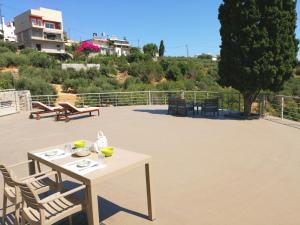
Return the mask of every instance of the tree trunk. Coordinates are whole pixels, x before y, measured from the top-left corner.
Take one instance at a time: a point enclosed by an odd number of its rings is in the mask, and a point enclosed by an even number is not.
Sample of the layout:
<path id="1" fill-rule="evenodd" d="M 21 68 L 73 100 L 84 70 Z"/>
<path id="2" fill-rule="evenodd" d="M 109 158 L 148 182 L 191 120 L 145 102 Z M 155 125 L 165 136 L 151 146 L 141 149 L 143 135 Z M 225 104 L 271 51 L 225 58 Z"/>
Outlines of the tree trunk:
<path id="1" fill-rule="evenodd" d="M 249 117 L 251 114 L 251 110 L 253 102 L 253 98 L 252 96 L 244 95 L 244 115 L 245 117 Z"/>

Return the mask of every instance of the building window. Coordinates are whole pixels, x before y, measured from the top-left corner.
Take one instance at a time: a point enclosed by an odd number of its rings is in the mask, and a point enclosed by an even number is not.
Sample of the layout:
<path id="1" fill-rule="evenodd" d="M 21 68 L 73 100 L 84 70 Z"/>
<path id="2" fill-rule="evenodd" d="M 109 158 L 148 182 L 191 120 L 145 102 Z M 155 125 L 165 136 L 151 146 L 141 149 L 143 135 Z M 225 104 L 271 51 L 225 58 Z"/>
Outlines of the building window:
<path id="1" fill-rule="evenodd" d="M 36 44 L 36 49 L 39 51 L 41 51 L 41 44 Z"/>
<path id="2" fill-rule="evenodd" d="M 55 28 L 60 30 L 61 28 L 61 24 L 59 23 L 57 23 L 55 27 Z"/>
<path id="3" fill-rule="evenodd" d="M 51 29 L 55 29 L 55 25 L 52 23 L 50 23 L 46 22 L 45 25 L 45 27 Z"/>
<path id="4" fill-rule="evenodd" d="M 42 20 L 38 19 L 38 20 L 37 23 L 38 21 L 38 26 L 42 26 Z"/>
<path id="5" fill-rule="evenodd" d="M 32 18 L 31 21 L 32 25 L 36 25 L 37 23 L 35 18 Z"/>

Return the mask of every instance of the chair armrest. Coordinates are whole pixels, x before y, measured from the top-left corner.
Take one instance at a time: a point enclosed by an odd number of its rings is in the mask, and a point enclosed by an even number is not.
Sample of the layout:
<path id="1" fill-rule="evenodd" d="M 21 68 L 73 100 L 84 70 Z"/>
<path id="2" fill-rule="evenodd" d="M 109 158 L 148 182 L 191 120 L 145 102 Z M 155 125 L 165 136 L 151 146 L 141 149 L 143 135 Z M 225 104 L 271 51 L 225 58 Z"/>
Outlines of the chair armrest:
<path id="1" fill-rule="evenodd" d="M 80 191 L 86 188 L 86 185 L 82 185 L 76 188 L 71 190 L 64 193 L 56 193 L 43 199 L 44 200 L 40 200 L 38 203 L 43 205 L 44 204 L 45 204 L 58 199 L 64 197 L 65 197 Z"/>
<path id="2" fill-rule="evenodd" d="M 38 177 L 44 175 L 48 174 L 48 173 L 52 172 L 52 170 L 48 170 L 46 171 L 45 171 L 31 175 L 31 176 L 24 177 L 19 180 L 21 181 L 25 181 L 29 179 Z"/>
<path id="3" fill-rule="evenodd" d="M 25 161 L 11 165 L 7 166 L 7 168 L 13 168 L 21 165 L 28 164 L 32 162 L 32 160 L 29 160 Z"/>
<path id="4" fill-rule="evenodd" d="M 29 181 L 29 183 L 34 182 L 41 180 L 42 180 L 49 177 L 57 174 L 57 172 L 56 171 L 52 171 L 44 175 L 34 179 L 31 181 Z"/>

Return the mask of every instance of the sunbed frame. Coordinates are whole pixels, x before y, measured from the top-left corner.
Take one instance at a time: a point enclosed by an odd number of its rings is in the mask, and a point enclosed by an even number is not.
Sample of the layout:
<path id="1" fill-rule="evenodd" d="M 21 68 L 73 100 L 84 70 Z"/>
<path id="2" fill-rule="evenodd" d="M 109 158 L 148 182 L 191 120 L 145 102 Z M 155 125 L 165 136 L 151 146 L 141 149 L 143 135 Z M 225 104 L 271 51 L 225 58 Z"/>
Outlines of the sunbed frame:
<path id="1" fill-rule="evenodd" d="M 65 102 L 58 103 L 63 109 L 57 112 L 57 116 L 56 117 L 57 121 L 66 120 L 64 121 L 69 122 L 71 118 L 69 117 L 72 116 L 77 115 L 84 114 L 88 113 L 90 117 L 91 115 L 92 117 L 92 112 L 97 112 L 99 117 L 100 113 L 100 108 L 98 107 L 79 108 L 78 108 L 74 106 L 69 103 Z"/>
<path id="2" fill-rule="evenodd" d="M 32 103 L 32 107 L 35 109 L 39 109 L 43 111 L 35 111 L 31 112 L 29 118 L 32 119 L 33 119 L 35 116 L 36 120 L 40 120 L 41 116 L 41 114 L 45 114 L 56 113 L 63 109 L 63 108 L 59 106 L 57 107 L 51 107 L 46 105 L 41 102 L 37 101 L 33 101 Z"/>

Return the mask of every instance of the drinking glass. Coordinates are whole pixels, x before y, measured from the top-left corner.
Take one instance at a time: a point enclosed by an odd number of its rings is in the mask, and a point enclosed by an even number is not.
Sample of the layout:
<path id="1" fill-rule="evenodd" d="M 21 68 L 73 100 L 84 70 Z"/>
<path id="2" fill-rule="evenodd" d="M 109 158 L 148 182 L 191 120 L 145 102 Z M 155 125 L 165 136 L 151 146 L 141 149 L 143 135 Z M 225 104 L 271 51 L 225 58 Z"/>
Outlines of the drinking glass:
<path id="1" fill-rule="evenodd" d="M 72 145 L 70 144 L 66 144 L 64 147 L 64 151 L 68 154 L 72 154 Z"/>
<path id="2" fill-rule="evenodd" d="M 100 151 L 98 153 L 97 151 L 98 160 L 100 163 L 101 164 L 105 164 L 105 158 L 104 154 Z"/>

